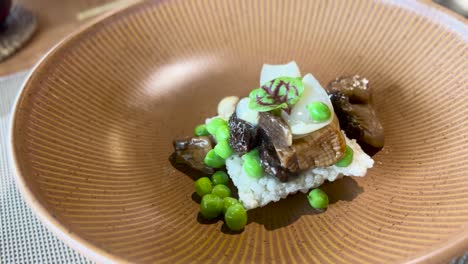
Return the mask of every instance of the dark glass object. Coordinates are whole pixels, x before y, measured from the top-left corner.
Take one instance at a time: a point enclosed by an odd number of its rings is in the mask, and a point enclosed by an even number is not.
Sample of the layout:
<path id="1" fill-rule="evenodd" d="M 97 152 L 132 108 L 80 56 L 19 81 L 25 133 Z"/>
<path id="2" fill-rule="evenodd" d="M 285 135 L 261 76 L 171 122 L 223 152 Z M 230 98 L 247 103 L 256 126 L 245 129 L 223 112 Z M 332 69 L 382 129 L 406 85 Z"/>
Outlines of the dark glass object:
<path id="1" fill-rule="evenodd" d="M 4 23 L 9 13 L 12 2 L 11 0 L 0 0 L 0 25 Z"/>

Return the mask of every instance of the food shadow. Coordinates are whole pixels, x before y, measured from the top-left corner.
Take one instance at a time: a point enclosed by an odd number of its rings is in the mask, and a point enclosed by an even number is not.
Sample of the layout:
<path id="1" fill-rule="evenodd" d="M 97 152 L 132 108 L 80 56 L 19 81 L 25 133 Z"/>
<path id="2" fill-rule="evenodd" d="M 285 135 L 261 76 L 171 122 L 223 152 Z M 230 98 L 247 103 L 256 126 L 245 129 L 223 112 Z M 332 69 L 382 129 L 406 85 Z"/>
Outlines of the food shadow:
<path id="1" fill-rule="evenodd" d="M 247 225 L 253 222 L 264 225 L 267 230 L 273 230 L 291 225 L 304 215 L 319 215 L 327 210 L 318 210 L 311 207 L 308 202 L 306 194 L 299 192 L 277 202 L 268 204 L 264 207 L 255 209 L 248 211 L 248 221 Z M 333 182 L 325 182 L 320 188 L 329 196 L 329 204 L 332 205 L 339 201 L 351 201 L 360 194 L 363 190 L 352 177 L 344 177 Z M 172 155 L 169 159 L 174 168 L 191 178 L 194 181 L 203 176 L 210 177 L 206 174 L 192 169 L 185 165 L 175 163 Z M 211 220 L 205 220 L 199 212 L 196 220 L 201 224 L 214 224 L 220 221 L 224 222 L 222 216 Z M 235 235 L 243 232 L 232 231 L 223 223 L 221 230 L 224 234 Z M 191 197 L 192 201 L 199 205 L 202 199 L 194 192 Z M 232 191 L 232 196 L 238 198 L 237 190 L 230 181 L 229 187 Z"/>
<path id="2" fill-rule="evenodd" d="M 291 225 L 303 216 L 310 215 L 318 215 L 325 212 L 327 210 L 318 210 L 311 207 L 308 202 L 307 195 L 300 192 L 274 203 L 271 203 L 264 207 L 255 209 L 248 212 L 248 224 L 254 222 L 263 225 L 268 230 L 273 230 Z M 331 182 L 324 183 L 320 188 L 326 192 L 329 198 L 329 204 L 332 205 L 340 201 L 351 201 L 364 191 L 351 177 L 344 177 L 344 178 Z"/>
<path id="3" fill-rule="evenodd" d="M 173 168 L 184 174 L 190 178 L 194 181 L 201 177 L 207 176 L 207 174 L 194 169 L 189 167 L 188 165 L 182 164 L 177 163 L 175 158 L 176 154 L 174 153 L 173 153 L 169 156 L 168 160 L 171 164 Z"/>

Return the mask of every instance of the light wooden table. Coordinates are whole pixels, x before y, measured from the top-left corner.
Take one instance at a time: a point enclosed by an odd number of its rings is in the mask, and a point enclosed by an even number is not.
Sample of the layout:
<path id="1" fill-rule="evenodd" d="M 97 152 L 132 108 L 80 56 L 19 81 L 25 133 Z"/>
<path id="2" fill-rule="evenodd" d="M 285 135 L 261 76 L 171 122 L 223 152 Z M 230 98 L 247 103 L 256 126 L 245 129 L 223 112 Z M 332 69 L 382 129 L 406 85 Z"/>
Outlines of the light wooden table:
<path id="1" fill-rule="evenodd" d="M 89 18 L 78 20 L 77 15 L 99 6 L 116 1 L 114 0 L 13 0 L 13 4 L 18 4 L 30 10 L 36 15 L 38 22 L 38 30 L 26 46 L 21 49 L 11 57 L 0 64 L 0 76 L 11 74 L 31 67 L 52 47 L 63 38 L 75 30 L 81 25 L 89 20 Z"/>

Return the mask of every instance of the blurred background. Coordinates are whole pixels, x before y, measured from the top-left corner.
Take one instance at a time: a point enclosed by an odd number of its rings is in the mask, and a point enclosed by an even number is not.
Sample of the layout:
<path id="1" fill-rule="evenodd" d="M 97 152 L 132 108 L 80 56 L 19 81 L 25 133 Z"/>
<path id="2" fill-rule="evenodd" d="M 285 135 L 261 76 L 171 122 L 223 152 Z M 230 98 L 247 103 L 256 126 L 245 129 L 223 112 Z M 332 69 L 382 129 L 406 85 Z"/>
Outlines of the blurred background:
<path id="1" fill-rule="evenodd" d="M 112 10 L 123 7 L 139 0 L 0 0 L 0 77 L 30 68 L 51 48 L 63 38 L 81 26 L 96 17 Z M 443 7 L 451 9 L 468 18 L 468 0 L 420 0 L 423 2 L 428 2 L 433 1 Z"/>
<path id="2" fill-rule="evenodd" d="M 19 38 L 25 29 L 30 27 L 31 19 L 25 21 L 24 17 L 29 15 L 34 16 L 36 23 L 36 28 L 27 41 L 12 54 L 0 62 L 0 76 L 6 75 L 30 68 L 41 58 L 44 53 L 69 34 L 85 23 L 104 13 L 124 6 L 136 1 L 134 0 L 26 0 L 0 0 L 0 20 L 2 20 L 2 25 L 0 31 L 0 51 L 9 45 L 18 44 Z M 24 11 L 17 11 L 19 7 Z M 22 24 L 18 28 L 17 24 Z"/>
<path id="3" fill-rule="evenodd" d="M 466 18 L 468 18 L 468 0 L 434 0 L 434 2 L 450 9 L 460 14 Z"/>

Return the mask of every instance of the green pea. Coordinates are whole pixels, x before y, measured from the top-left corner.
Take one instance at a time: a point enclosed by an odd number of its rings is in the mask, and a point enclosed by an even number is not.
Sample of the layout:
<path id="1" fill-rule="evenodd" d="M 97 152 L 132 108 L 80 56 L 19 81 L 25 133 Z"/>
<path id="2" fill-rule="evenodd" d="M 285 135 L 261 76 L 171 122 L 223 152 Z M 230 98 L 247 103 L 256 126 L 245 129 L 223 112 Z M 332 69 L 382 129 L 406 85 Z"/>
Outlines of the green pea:
<path id="1" fill-rule="evenodd" d="M 212 194 L 206 194 L 202 199 L 200 205 L 200 212 L 203 216 L 203 217 L 207 219 L 211 219 L 215 218 L 221 214 L 224 207 L 223 199 L 216 195 Z"/>
<path id="2" fill-rule="evenodd" d="M 231 195 L 231 191 L 228 186 L 219 184 L 221 185 L 218 185 L 214 186 L 212 190 L 212 194 L 214 194 L 220 197 L 221 198 L 230 197 Z"/>
<path id="3" fill-rule="evenodd" d="M 215 135 L 217 130 L 220 126 L 226 126 L 227 124 L 227 123 L 224 119 L 220 118 L 215 118 L 211 120 L 210 120 L 207 125 L 207 130 L 210 134 Z"/>
<path id="4" fill-rule="evenodd" d="M 222 167 L 225 163 L 225 160 L 221 157 L 217 155 L 213 149 L 209 151 L 205 157 L 204 162 L 207 166 L 214 168 L 218 168 Z"/>
<path id="5" fill-rule="evenodd" d="M 312 190 L 308 195 L 308 199 L 309 203 L 313 208 L 318 209 L 323 209 L 327 208 L 329 201 L 328 197 L 326 193 L 320 189 L 317 188 L 317 189 Z"/>
<path id="6" fill-rule="evenodd" d="M 242 157 L 244 161 L 243 165 L 243 169 L 247 174 L 249 176 L 255 178 L 260 178 L 263 174 L 263 169 L 261 165 L 260 160 L 257 149 L 255 149 L 250 152 L 246 154 Z"/>
<path id="7" fill-rule="evenodd" d="M 201 124 L 201 125 L 196 126 L 194 130 L 195 137 L 196 136 L 208 136 L 209 134 L 208 130 L 207 129 L 205 124 Z"/>
<path id="8" fill-rule="evenodd" d="M 347 145 L 346 147 L 344 156 L 335 164 L 338 167 L 346 167 L 350 165 L 352 163 L 353 159 L 353 152 L 352 148 Z"/>
<path id="9" fill-rule="evenodd" d="M 212 188 L 212 183 L 208 177 L 202 177 L 195 181 L 194 186 L 197 194 L 201 197 L 212 192 L 213 186 Z"/>
<path id="10" fill-rule="evenodd" d="M 321 102 L 313 102 L 309 104 L 305 107 L 308 109 L 310 116 L 313 121 L 320 122 L 324 122 L 329 120 L 331 116 L 331 112 L 329 108 L 325 103 Z"/>
<path id="11" fill-rule="evenodd" d="M 239 231 L 243 229 L 247 223 L 247 213 L 244 207 L 239 203 L 237 204 L 231 205 L 227 210 L 224 217 L 226 225 L 227 225 L 230 230 L 235 231 Z"/>
<path id="12" fill-rule="evenodd" d="M 247 153 L 242 156 L 242 159 L 245 160 L 245 159 L 259 157 L 259 153 L 257 148 L 254 149 Z"/>
<path id="13" fill-rule="evenodd" d="M 218 142 L 226 140 L 228 140 L 230 136 L 230 131 L 228 125 L 220 125 L 217 129 L 215 133 L 215 137 Z"/>
<path id="14" fill-rule="evenodd" d="M 223 214 L 224 212 L 225 214 L 228 209 L 228 208 L 235 204 L 240 204 L 238 200 L 234 198 L 230 197 L 225 197 L 223 200 L 224 205 L 223 212 Z"/>
<path id="15" fill-rule="evenodd" d="M 222 140 L 224 141 L 218 141 L 217 145 L 214 148 L 215 153 L 219 156 L 224 159 L 226 159 L 231 156 L 233 152 L 227 140 Z"/>
<path id="16" fill-rule="evenodd" d="M 260 162 L 257 161 L 253 159 L 249 159 L 249 160 L 244 161 L 243 168 L 247 175 L 254 178 L 260 178 L 263 174 L 263 169 L 261 166 Z"/>
<path id="17" fill-rule="evenodd" d="M 214 173 L 211 178 L 212 180 L 213 185 L 218 185 L 220 184 L 227 185 L 229 181 L 229 177 L 226 172 L 222 171 L 218 171 Z"/>

